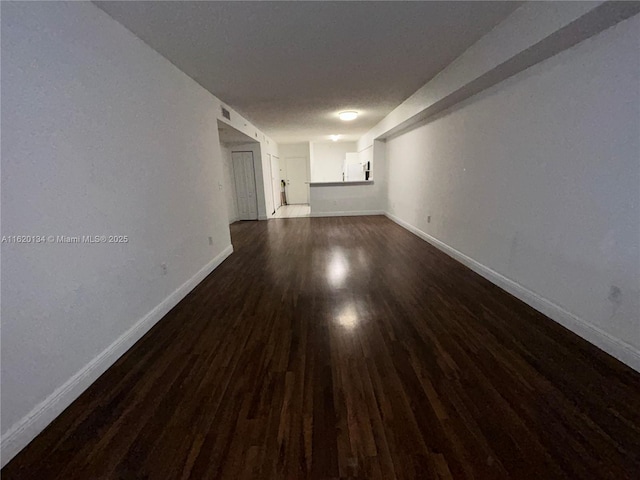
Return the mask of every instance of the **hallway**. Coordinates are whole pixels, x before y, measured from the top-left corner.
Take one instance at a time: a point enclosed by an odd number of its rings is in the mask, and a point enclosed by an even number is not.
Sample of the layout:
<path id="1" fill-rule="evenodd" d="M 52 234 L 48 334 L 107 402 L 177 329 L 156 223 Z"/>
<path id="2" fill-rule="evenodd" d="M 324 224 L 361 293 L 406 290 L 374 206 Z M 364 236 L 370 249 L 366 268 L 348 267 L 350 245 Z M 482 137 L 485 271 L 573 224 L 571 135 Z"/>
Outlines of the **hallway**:
<path id="1" fill-rule="evenodd" d="M 530 308 L 386 218 L 379 216 L 295 219 L 275 222 L 240 222 L 230 225 L 235 253 L 214 271 L 25 449 L 2 470 L 2 479 L 216 479 L 254 478 L 258 479 L 351 478 L 374 479 L 463 478 L 633 478 L 640 470 L 640 375 Z"/>

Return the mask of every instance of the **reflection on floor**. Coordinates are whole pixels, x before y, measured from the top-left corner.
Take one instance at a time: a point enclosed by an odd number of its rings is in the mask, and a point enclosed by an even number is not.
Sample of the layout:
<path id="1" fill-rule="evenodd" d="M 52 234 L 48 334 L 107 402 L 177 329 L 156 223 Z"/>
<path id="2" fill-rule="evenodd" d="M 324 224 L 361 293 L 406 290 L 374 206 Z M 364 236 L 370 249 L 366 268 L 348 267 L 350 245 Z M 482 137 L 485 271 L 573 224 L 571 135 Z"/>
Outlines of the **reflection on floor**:
<path id="1" fill-rule="evenodd" d="M 279 208 L 273 218 L 283 218 L 306 217 L 310 216 L 310 204 L 296 204 L 294 205 L 284 205 Z"/>

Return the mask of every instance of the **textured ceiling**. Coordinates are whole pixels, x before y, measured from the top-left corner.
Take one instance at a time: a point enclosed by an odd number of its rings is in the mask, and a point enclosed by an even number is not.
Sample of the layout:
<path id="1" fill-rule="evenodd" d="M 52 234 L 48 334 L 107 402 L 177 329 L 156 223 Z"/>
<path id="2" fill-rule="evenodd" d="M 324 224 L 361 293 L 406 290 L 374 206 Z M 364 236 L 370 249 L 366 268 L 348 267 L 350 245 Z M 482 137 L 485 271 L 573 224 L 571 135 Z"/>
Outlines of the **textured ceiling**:
<path id="1" fill-rule="evenodd" d="M 331 134 L 342 134 L 345 140 L 354 140 L 367 131 L 493 27 L 519 6 L 516 2 L 232 2 L 135 2 L 94 2 L 101 8 L 207 89 L 239 112 L 279 143 L 325 139 Z M 355 122 L 341 122 L 335 113 L 346 109 L 360 110 L 361 115 Z"/>

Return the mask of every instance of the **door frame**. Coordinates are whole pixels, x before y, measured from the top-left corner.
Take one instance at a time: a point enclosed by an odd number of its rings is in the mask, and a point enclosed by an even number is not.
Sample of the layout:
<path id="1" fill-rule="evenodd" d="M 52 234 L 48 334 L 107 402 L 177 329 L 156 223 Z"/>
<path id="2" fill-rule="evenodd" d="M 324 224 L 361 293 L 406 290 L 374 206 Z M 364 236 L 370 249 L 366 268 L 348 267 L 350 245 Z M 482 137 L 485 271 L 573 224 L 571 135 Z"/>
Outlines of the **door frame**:
<path id="1" fill-rule="evenodd" d="M 281 201 L 278 195 L 276 195 L 280 193 L 279 183 L 280 185 L 280 180 L 277 180 L 278 188 L 276 191 L 275 187 L 275 182 L 274 178 L 277 178 L 274 176 L 273 159 L 274 157 L 278 158 L 278 163 L 280 158 L 272 154 L 268 154 L 269 160 L 270 176 L 271 182 L 271 186 L 273 202 L 273 209 L 272 216 L 279 209 L 281 205 Z M 280 177 L 280 170 L 278 167 L 277 177 Z"/>

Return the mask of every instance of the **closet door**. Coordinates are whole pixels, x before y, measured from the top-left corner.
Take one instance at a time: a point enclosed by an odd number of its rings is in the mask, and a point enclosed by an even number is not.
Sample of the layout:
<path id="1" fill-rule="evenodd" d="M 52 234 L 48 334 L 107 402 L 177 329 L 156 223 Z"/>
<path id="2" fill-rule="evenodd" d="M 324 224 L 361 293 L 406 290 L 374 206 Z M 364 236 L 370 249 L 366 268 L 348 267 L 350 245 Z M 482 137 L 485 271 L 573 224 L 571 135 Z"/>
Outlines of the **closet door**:
<path id="1" fill-rule="evenodd" d="M 253 152 L 232 152 L 232 160 L 236 190 L 237 203 L 238 207 L 238 215 L 240 220 L 257 220 L 258 216 L 257 209 L 257 205 L 255 175 Z"/>

